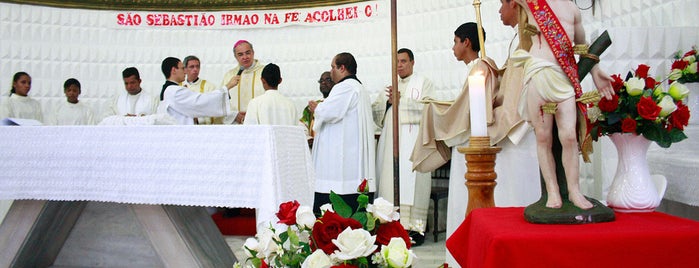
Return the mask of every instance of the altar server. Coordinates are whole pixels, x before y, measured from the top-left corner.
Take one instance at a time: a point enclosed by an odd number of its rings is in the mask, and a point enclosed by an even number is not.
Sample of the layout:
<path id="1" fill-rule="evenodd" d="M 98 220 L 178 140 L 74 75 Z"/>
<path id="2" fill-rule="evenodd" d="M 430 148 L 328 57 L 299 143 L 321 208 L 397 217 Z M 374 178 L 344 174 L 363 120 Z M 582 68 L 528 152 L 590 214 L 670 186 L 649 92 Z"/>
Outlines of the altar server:
<path id="1" fill-rule="evenodd" d="M 309 101 L 309 109 L 314 112 L 315 120 L 313 128 L 316 134 L 314 141 L 312 152 L 316 174 L 314 211 L 318 212 L 321 205 L 329 202 L 329 193 L 333 191 L 341 196 L 351 207 L 356 207 L 357 189 L 363 179 L 367 179 L 371 199 L 375 190 L 375 152 L 374 125 L 372 117 L 371 102 L 369 94 L 356 76 L 357 63 L 352 54 L 344 52 L 335 56 L 331 63 L 331 78 L 336 83 L 329 95 L 323 102 Z"/>
<path id="2" fill-rule="evenodd" d="M 165 58 L 161 65 L 161 69 L 164 75 L 167 80 L 163 86 L 160 96 L 161 102 L 158 108 L 158 113 L 163 114 L 167 114 L 174 118 L 179 124 L 186 125 L 194 125 L 194 117 L 226 116 L 230 108 L 228 101 L 228 90 L 234 86 L 234 79 L 232 79 L 224 86 L 215 91 L 206 93 L 201 93 L 193 92 L 186 88 L 179 85 L 185 78 L 184 65 L 179 59 L 172 57 Z"/>
<path id="3" fill-rule="evenodd" d="M 288 125 L 292 126 L 301 124 L 298 120 L 298 112 L 296 107 L 292 101 L 280 93 L 277 89 L 282 80 L 279 67 L 271 63 L 265 66 L 261 74 L 261 83 L 265 89 L 265 93 L 252 99 L 249 103 L 247 112 L 245 117 L 244 124 L 249 125 L 259 124 L 264 125 Z"/>
<path id="4" fill-rule="evenodd" d="M 114 115 L 127 116 L 141 116 L 150 115 L 155 113 L 159 103 L 157 98 L 143 91 L 141 87 L 141 80 L 139 72 L 135 67 L 130 67 L 123 70 L 122 75 L 126 92 L 123 92 L 114 98 L 108 110 L 105 115 L 105 117 Z"/>
<path id="5" fill-rule="evenodd" d="M 14 74 L 9 97 L 5 99 L 0 107 L 0 119 L 9 117 L 14 118 L 33 119 L 43 123 L 43 117 L 41 107 L 38 101 L 28 96 L 28 94 L 31 89 L 31 78 L 27 72 L 18 72 Z"/>
<path id="6" fill-rule="evenodd" d="M 63 87 L 67 102 L 61 102 L 55 110 L 51 118 L 51 125 L 95 125 L 94 116 L 91 108 L 82 102 L 79 102 L 79 96 L 81 93 L 81 86 L 79 81 L 73 77 L 65 81 Z"/>

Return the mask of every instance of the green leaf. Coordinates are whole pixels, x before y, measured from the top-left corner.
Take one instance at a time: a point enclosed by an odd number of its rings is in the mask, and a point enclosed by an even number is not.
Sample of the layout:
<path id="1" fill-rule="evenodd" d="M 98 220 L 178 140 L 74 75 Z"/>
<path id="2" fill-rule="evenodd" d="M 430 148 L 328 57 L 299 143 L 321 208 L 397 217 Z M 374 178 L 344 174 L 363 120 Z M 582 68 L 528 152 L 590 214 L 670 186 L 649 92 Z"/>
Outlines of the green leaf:
<path id="1" fill-rule="evenodd" d="M 368 196 L 364 194 L 360 194 L 357 198 L 358 206 L 357 211 L 365 211 L 369 202 L 369 198 Z"/>
<path id="2" fill-rule="evenodd" d="M 332 191 L 331 190 L 330 196 L 329 198 L 333 207 L 333 208 L 337 214 L 343 217 L 347 218 L 351 217 L 351 216 L 353 212 L 350 206 L 338 195 Z"/>
<path id="3" fill-rule="evenodd" d="M 362 224 L 365 228 L 366 230 L 367 220 L 367 212 L 357 212 L 352 215 L 352 218 L 356 220 Z"/>
<path id="4" fill-rule="evenodd" d="M 299 247 L 299 238 L 297 233 L 290 228 L 288 228 L 286 234 L 288 234 L 288 235 L 290 242 L 290 244 L 297 247 L 298 245 Z M 281 238 L 281 235 L 280 236 Z"/>
<path id="5" fill-rule="evenodd" d="M 376 226 L 376 223 L 377 219 L 370 213 L 366 213 L 367 219 L 366 225 L 365 226 L 366 230 L 370 232 L 374 230 Z"/>

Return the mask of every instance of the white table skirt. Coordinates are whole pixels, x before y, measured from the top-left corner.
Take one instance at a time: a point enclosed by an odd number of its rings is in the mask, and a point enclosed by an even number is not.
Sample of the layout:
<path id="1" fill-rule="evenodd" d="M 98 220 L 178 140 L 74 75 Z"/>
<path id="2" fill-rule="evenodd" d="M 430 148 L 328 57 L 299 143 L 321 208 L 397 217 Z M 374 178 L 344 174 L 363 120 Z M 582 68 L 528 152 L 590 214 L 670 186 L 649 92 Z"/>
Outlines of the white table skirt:
<path id="1" fill-rule="evenodd" d="M 276 219 L 274 214 L 281 202 L 296 200 L 305 205 L 312 205 L 315 178 L 310 155 L 302 128 L 274 126 L 220 126 L 46 126 L 0 127 L 0 200 L 21 199 L 75 201 L 85 200 L 138 204 L 237 207 L 257 208 L 259 224 Z"/>

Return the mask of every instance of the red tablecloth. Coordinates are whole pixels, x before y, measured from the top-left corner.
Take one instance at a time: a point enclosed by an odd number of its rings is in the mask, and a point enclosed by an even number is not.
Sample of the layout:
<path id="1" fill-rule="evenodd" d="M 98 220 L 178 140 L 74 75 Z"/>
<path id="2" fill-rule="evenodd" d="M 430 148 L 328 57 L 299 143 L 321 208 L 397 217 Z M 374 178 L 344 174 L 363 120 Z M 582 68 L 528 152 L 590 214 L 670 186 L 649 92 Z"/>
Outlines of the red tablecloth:
<path id="1" fill-rule="evenodd" d="M 530 224 L 524 220 L 523 212 L 524 208 L 487 208 L 473 210 L 461 225 L 448 239 L 446 243 L 447 248 L 462 267 L 611 267 L 615 268 L 630 267 L 699 267 L 699 222 L 681 218 L 657 212 L 647 213 L 617 213 L 615 222 L 580 225 L 552 225 Z"/>

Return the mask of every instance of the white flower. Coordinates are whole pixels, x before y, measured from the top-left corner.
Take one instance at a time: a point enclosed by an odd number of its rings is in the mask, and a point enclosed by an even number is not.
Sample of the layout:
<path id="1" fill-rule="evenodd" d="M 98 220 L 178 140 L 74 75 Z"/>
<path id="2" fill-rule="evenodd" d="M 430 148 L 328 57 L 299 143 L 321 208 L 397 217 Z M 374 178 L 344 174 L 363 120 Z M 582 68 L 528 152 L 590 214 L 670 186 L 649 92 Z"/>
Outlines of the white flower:
<path id="1" fill-rule="evenodd" d="M 298 225 L 302 228 L 305 228 L 312 229 L 313 226 L 316 220 L 316 219 L 315 215 L 314 215 L 311 207 L 307 206 L 299 206 L 296 212 L 296 221 Z"/>
<path id="2" fill-rule="evenodd" d="M 668 92 L 668 94 L 675 100 L 681 100 L 685 98 L 689 93 L 689 89 L 683 84 L 676 81 L 670 85 Z"/>
<path id="3" fill-rule="evenodd" d="M 373 204 L 368 204 L 366 210 L 372 213 L 375 218 L 378 218 L 381 223 L 396 221 L 400 219 L 400 215 L 397 211 L 397 208 L 393 206 L 393 204 L 382 198 L 375 199 Z"/>
<path id="4" fill-rule="evenodd" d="M 630 96 L 638 96 L 642 94 L 645 86 L 645 80 L 641 78 L 636 77 L 632 77 L 627 80 L 624 84 L 626 86 L 626 90 Z"/>
<path id="5" fill-rule="evenodd" d="M 695 63 L 690 64 L 687 69 L 687 71 L 691 74 L 696 74 L 697 72 L 697 62 L 693 62 Z"/>
<path id="6" fill-rule="evenodd" d="M 682 60 L 685 61 L 689 62 L 690 64 L 695 62 L 695 56 L 693 55 L 688 55 L 690 56 L 683 57 Z"/>
<path id="7" fill-rule="evenodd" d="M 381 255 L 385 260 L 389 267 L 394 267 L 398 268 L 405 267 L 410 267 L 415 257 L 414 253 L 410 250 L 408 250 L 404 240 L 401 238 L 395 237 L 390 240 L 389 245 L 382 246 L 381 251 Z"/>
<path id="8" fill-rule="evenodd" d="M 301 266 L 301 268 L 327 268 L 333 265 L 330 259 L 321 249 L 318 249 L 315 251 L 304 260 Z"/>
<path id="9" fill-rule="evenodd" d="M 320 208 L 321 212 L 321 215 L 325 213 L 327 211 L 334 212 L 333 207 L 332 209 L 332 205 L 331 203 L 327 203 L 323 205 L 322 204 Z"/>
<path id="10" fill-rule="evenodd" d="M 672 70 L 669 75 L 669 79 L 675 81 L 673 80 L 678 80 L 682 75 L 682 70 L 678 69 L 672 69 Z"/>
<path id="11" fill-rule="evenodd" d="M 245 250 L 244 250 L 246 255 L 251 258 L 254 257 L 250 251 L 259 251 L 258 246 L 259 246 L 259 242 L 254 238 L 247 238 L 243 246 Z"/>
<path id="12" fill-rule="evenodd" d="M 588 108 L 587 112 L 588 118 L 592 124 L 593 123 L 594 123 L 601 119 L 603 114 L 599 108 L 600 107 L 595 106 L 593 107 Z"/>
<path id="13" fill-rule="evenodd" d="M 660 112 L 659 116 L 663 117 L 667 117 L 669 115 L 677 109 L 677 105 L 674 102 L 672 97 L 668 95 L 665 95 L 658 104 L 662 109 Z"/>
<path id="14" fill-rule="evenodd" d="M 270 258 L 277 252 L 278 248 L 277 242 L 279 239 L 273 230 L 266 228 L 264 228 L 262 232 L 257 234 L 259 241 L 257 258 Z"/>
<path id="15" fill-rule="evenodd" d="M 339 249 L 332 254 L 334 258 L 341 260 L 350 260 L 368 256 L 377 249 L 378 245 L 374 245 L 377 236 L 372 236 L 369 232 L 363 229 L 352 229 L 348 227 L 338 235 L 337 239 L 333 239 L 332 241 Z"/>

